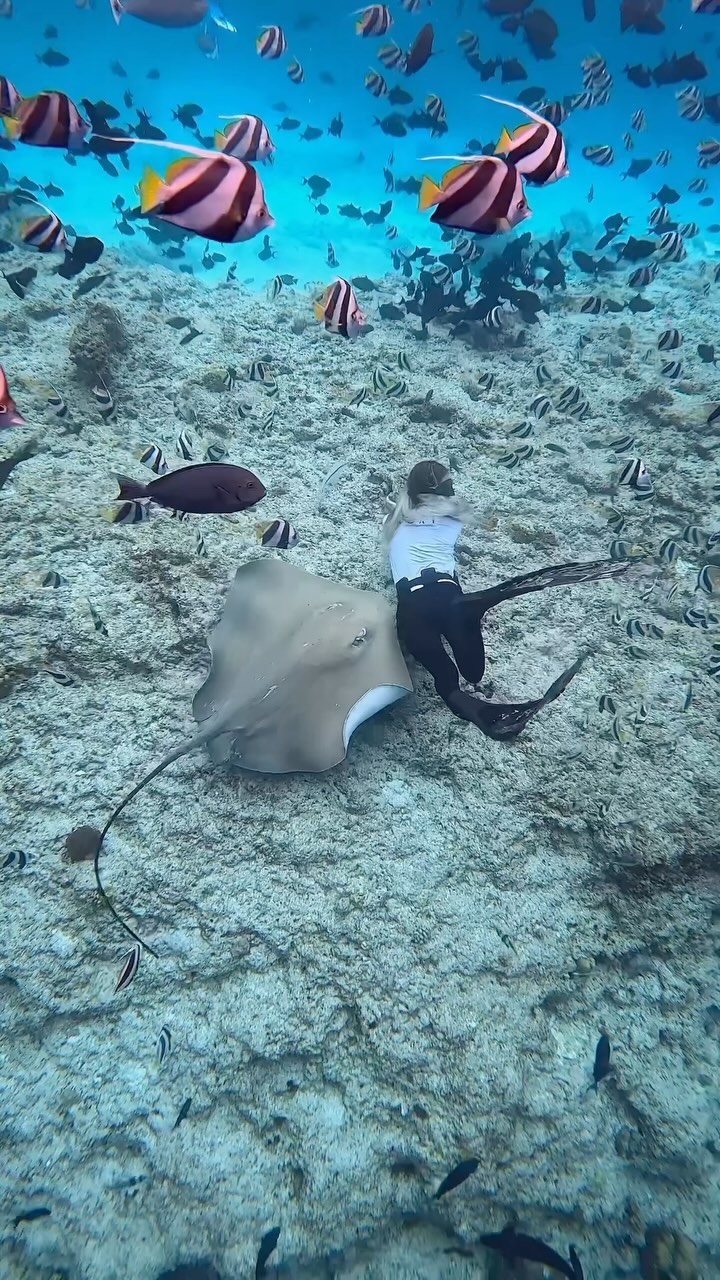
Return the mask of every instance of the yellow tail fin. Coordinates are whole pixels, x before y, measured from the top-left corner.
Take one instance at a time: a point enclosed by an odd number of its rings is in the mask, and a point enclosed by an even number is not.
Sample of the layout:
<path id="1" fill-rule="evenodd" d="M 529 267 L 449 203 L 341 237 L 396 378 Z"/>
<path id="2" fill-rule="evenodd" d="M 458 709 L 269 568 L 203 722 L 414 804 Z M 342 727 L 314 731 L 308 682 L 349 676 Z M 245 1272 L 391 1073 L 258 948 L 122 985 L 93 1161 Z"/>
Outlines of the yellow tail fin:
<path id="1" fill-rule="evenodd" d="M 440 186 L 430 178 L 425 176 L 422 181 L 419 193 L 419 200 L 418 207 L 420 211 L 424 210 L 435 204 L 437 204 L 442 195 L 442 190 Z"/>
<path id="2" fill-rule="evenodd" d="M 160 201 L 160 195 L 163 185 L 163 179 L 149 167 L 146 167 L 138 186 L 141 202 L 141 213 L 146 213 L 157 205 Z"/>
<path id="3" fill-rule="evenodd" d="M 506 127 L 503 127 L 495 149 L 495 154 L 499 154 L 508 150 L 512 141 L 512 136 L 509 132 Z"/>

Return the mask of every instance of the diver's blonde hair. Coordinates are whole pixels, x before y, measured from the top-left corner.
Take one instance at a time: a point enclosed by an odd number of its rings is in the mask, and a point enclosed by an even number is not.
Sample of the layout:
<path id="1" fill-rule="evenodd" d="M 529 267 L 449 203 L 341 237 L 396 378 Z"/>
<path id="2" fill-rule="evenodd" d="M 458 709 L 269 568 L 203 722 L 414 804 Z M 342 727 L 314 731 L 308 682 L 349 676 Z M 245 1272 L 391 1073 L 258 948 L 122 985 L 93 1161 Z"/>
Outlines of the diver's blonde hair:
<path id="1" fill-rule="evenodd" d="M 430 516 L 455 518 L 467 526 L 478 523 L 478 516 L 469 504 L 456 496 L 448 497 L 430 493 L 421 493 L 412 499 L 405 482 L 383 524 L 383 538 L 385 545 L 389 544 L 400 524 L 420 522 Z M 445 469 L 446 475 L 451 474 Z"/>

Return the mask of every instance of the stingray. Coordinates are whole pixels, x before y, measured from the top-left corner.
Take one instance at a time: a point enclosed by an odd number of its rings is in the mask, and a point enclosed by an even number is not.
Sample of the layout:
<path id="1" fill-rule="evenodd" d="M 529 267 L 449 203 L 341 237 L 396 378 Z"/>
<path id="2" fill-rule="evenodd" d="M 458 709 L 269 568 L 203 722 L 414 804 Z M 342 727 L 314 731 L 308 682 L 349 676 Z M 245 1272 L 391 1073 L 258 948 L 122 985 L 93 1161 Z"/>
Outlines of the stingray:
<path id="1" fill-rule="evenodd" d="M 351 736 L 357 726 L 413 689 L 397 637 L 394 611 L 381 595 L 321 578 L 278 560 L 259 559 L 240 566 L 229 589 L 221 619 L 209 636 L 212 669 L 194 698 L 192 710 L 200 730 L 171 749 L 114 810 L 99 838 L 94 860 L 97 888 L 113 915 L 134 940 L 152 954 L 157 954 L 119 915 L 102 886 L 99 871 L 99 857 L 105 837 L 122 810 L 152 780 L 179 757 L 205 746 L 213 763 L 270 773 L 324 772 L 344 760 Z"/>

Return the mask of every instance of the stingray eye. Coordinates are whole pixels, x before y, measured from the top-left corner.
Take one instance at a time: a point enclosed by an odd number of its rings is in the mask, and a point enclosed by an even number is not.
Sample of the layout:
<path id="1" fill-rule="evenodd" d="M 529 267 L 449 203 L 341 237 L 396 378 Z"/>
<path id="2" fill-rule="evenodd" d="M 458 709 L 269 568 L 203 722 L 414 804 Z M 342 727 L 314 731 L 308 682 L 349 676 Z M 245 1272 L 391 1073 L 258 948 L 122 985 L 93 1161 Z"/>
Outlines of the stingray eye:
<path id="1" fill-rule="evenodd" d="M 367 628 L 362 628 L 360 632 L 356 636 L 352 642 L 354 647 L 358 647 L 362 644 L 365 639 L 367 635 Z"/>

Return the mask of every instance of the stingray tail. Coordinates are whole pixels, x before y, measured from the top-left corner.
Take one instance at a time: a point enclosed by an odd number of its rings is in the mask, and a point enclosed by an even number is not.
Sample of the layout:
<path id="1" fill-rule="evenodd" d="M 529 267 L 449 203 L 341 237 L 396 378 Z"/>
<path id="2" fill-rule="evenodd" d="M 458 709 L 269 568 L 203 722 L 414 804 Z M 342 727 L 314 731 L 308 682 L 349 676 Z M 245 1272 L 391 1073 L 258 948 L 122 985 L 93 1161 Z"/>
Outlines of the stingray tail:
<path id="1" fill-rule="evenodd" d="M 118 817 L 126 807 L 143 788 L 180 757 L 204 745 L 223 730 L 213 723 L 192 738 L 184 742 L 167 754 L 160 763 L 137 784 L 123 799 L 113 812 L 101 832 L 94 858 L 94 871 L 97 889 L 103 901 L 113 916 L 130 937 L 152 955 L 157 957 L 158 953 L 125 921 L 114 906 L 102 884 L 99 864 L 100 856 L 106 836 Z"/>
<path id="2" fill-rule="evenodd" d="M 517 576 L 488 589 L 464 594 L 455 607 L 471 609 L 478 622 L 486 612 L 500 603 L 518 596 L 550 587 L 575 584 L 581 582 L 615 577 L 625 572 L 630 566 L 629 561 L 614 561 L 605 559 L 585 562 L 572 562 Z"/>

